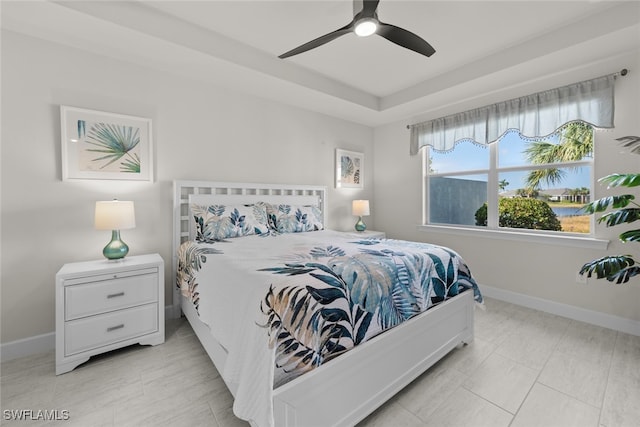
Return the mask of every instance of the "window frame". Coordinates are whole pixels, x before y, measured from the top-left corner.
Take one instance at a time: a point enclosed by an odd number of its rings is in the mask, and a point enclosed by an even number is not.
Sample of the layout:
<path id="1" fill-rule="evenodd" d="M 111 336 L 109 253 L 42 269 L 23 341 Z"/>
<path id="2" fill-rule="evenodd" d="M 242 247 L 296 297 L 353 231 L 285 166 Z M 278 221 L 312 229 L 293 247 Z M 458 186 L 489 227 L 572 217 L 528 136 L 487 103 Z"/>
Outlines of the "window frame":
<path id="1" fill-rule="evenodd" d="M 595 237 L 595 218 L 591 216 L 590 233 L 578 233 L 508 228 L 499 227 L 498 203 L 499 199 L 499 173 L 512 172 L 535 169 L 583 166 L 590 166 L 590 189 L 592 196 L 595 188 L 594 168 L 595 164 L 593 157 L 574 162 L 562 162 L 549 164 L 510 166 L 498 168 L 498 143 L 488 144 L 489 154 L 489 168 L 431 174 L 429 172 L 429 157 L 432 147 L 427 146 L 421 151 L 422 173 L 422 224 L 417 228 L 422 231 L 445 233 L 467 236 L 479 236 L 505 240 L 523 241 L 555 245 L 596 249 L 607 249 L 610 240 Z M 429 198 L 429 177 L 471 175 L 473 174 L 487 174 L 488 178 L 487 187 L 487 227 L 450 224 L 430 223 Z"/>

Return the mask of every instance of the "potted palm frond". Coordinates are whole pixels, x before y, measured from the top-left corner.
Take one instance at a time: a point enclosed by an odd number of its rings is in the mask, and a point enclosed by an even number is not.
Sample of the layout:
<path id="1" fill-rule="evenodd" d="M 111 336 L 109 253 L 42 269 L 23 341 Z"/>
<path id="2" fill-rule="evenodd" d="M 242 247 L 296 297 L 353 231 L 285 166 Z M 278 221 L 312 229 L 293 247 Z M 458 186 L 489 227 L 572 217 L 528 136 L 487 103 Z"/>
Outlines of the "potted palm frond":
<path id="1" fill-rule="evenodd" d="M 600 279 L 604 278 L 617 284 L 626 283 L 633 277 L 640 274 L 640 265 L 632 255 L 610 255 L 585 263 L 580 270 L 579 274 Z M 640 204 L 635 202 L 635 197 L 632 193 L 605 197 L 587 204 L 583 209 L 586 213 L 593 214 L 603 212 L 610 208 L 614 210 L 604 214 L 598 219 L 599 223 L 605 223 L 607 227 L 630 223 L 640 220 Z M 608 188 L 619 187 L 625 187 L 629 188 L 640 186 L 640 173 L 632 174 L 623 174 L 615 173 L 599 179 L 600 183 L 608 184 Z M 640 137 L 634 136 L 628 136 L 616 139 L 626 148 L 631 148 L 631 153 L 640 154 Z M 640 242 L 640 229 L 625 231 L 618 236 L 621 242 Z"/>

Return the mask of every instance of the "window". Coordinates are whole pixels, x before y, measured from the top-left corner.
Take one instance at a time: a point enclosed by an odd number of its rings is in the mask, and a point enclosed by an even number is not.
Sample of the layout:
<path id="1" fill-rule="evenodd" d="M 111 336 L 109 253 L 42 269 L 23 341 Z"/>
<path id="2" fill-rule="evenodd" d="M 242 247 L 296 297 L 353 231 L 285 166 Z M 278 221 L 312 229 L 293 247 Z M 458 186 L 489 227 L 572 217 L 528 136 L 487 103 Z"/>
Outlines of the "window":
<path id="1" fill-rule="evenodd" d="M 593 184 L 593 128 L 613 129 L 615 80 L 618 75 L 626 75 L 626 70 L 616 73 L 410 125 L 410 154 L 415 155 L 422 151 L 424 181 L 423 222 L 427 224 L 444 224 L 448 233 L 456 226 L 468 233 L 469 229 L 498 231 L 507 229 L 519 231 L 526 230 L 533 241 L 553 241 L 558 244 L 591 243 L 598 247 L 607 242 L 593 237 L 592 218 L 579 212 L 581 206 L 590 200 Z M 502 233 L 501 237 L 518 239 L 521 233 Z M 540 135 L 536 137 L 525 137 L 521 135 Z"/>
<path id="2" fill-rule="evenodd" d="M 581 207 L 589 201 L 592 193 L 593 137 L 593 127 L 583 122 L 570 122 L 548 137 L 526 138 L 514 129 L 509 130 L 493 144 L 481 145 L 469 140 L 459 141 L 453 150 L 441 153 L 429 146 L 424 155 L 425 185 L 425 223 L 437 224 L 494 229 L 523 229 L 547 232 L 591 234 L 591 216 L 580 213 Z"/>

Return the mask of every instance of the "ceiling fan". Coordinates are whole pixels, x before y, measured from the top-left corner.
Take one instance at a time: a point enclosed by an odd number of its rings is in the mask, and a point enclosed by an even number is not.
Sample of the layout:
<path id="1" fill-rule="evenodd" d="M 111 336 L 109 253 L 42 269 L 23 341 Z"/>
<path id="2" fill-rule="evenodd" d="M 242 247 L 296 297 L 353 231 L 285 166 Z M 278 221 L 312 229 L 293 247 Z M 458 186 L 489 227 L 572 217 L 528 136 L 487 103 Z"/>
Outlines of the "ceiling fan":
<path id="1" fill-rule="evenodd" d="M 343 35 L 353 32 L 362 37 L 377 34 L 390 41 L 400 46 L 414 51 L 425 56 L 429 57 L 435 53 L 435 49 L 427 42 L 420 37 L 402 28 L 389 24 L 384 23 L 378 20 L 377 11 L 379 0 L 354 0 L 354 18 L 350 23 L 343 27 L 315 39 L 278 56 L 283 59 L 302 53 L 325 44 Z M 363 8 L 358 12 L 360 3 Z"/>

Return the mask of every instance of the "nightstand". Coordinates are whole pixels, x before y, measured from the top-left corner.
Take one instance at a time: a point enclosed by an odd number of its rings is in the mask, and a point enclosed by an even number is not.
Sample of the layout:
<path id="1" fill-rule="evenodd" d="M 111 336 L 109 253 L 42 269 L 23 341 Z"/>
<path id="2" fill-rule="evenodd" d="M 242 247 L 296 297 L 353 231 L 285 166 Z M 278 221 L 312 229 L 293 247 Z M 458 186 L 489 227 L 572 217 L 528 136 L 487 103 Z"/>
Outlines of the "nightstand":
<path id="1" fill-rule="evenodd" d="M 370 238 L 378 238 L 382 239 L 386 238 L 386 236 L 385 232 L 379 231 L 370 230 L 366 230 L 362 232 L 359 232 L 354 230 L 354 231 L 343 232 L 350 237 L 357 238 L 361 238 L 365 239 Z"/>
<path id="2" fill-rule="evenodd" d="M 86 361 L 92 356 L 136 343 L 144 345 L 157 345 L 164 342 L 164 262 L 158 253 L 149 255 L 133 256 L 117 261 L 100 260 L 65 264 L 56 274 L 56 375 L 68 372 Z"/>

